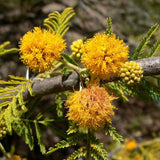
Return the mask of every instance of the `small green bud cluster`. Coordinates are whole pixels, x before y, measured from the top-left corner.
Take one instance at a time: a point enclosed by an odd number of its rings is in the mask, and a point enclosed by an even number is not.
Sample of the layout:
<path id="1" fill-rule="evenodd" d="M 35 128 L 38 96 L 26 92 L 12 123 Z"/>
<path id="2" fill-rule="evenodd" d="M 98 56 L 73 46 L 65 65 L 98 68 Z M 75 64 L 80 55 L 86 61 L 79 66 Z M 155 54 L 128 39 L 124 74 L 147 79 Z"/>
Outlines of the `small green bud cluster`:
<path id="1" fill-rule="evenodd" d="M 137 63 L 133 61 L 128 62 L 124 63 L 124 64 L 121 69 L 120 72 L 120 76 L 123 82 L 124 82 L 129 85 L 133 85 L 132 84 L 140 82 L 140 81 L 143 76 L 143 70 L 141 66 Z"/>
<path id="2" fill-rule="evenodd" d="M 81 57 L 84 52 L 84 47 L 83 40 L 81 39 L 74 41 L 71 46 L 70 49 L 71 47 L 72 55 L 74 56 L 78 59 L 82 58 Z"/>
<path id="3" fill-rule="evenodd" d="M 7 127 L 4 120 L 2 119 L 0 122 L 0 139 L 4 138 L 7 133 Z"/>

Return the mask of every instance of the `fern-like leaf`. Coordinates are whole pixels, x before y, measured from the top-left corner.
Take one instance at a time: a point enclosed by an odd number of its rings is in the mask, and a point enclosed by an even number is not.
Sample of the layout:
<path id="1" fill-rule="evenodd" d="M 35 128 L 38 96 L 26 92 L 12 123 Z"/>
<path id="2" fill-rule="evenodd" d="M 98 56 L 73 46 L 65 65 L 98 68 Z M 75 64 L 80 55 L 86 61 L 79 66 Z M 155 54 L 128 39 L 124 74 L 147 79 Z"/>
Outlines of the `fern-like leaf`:
<path id="1" fill-rule="evenodd" d="M 46 153 L 46 149 L 43 141 L 42 135 L 38 122 L 35 120 L 34 122 L 36 131 L 36 135 L 38 140 L 38 143 L 40 147 L 41 153 L 44 154 Z"/>
<path id="2" fill-rule="evenodd" d="M 109 36 L 112 36 L 113 33 L 112 28 L 112 20 L 109 16 L 109 19 L 108 17 L 106 21 L 107 27 L 105 34 L 109 34 Z"/>
<path id="3" fill-rule="evenodd" d="M 149 56 L 150 57 L 156 56 L 155 55 L 159 49 L 160 47 L 160 40 L 156 42 L 151 49 L 151 52 Z"/>
<path id="4" fill-rule="evenodd" d="M 77 134 L 73 136 L 68 138 L 67 139 L 60 142 L 61 143 L 56 144 L 54 148 L 52 147 L 50 147 L 48 152 L 46 153 L 49 154 L 58 150 L 59 149 L 70 147 L 70 146 L 75 145 L 79 142 L 83 140 L 86 136 L 86 134 Z"/>
<path id="5" fill-rule="evenodd" d="M 44 26 L 45 26 L 49 29 L 56 32 L 56 34 L 60 34 L 63 37 L 68 30 L 69 29 L 68 25 L 71 19 L 75 14 L 74 10 L 71 8 L 66 8 L 62 13 L 61 15 L 59 12 L 55 11 L 47 16 L 49 17 L 45 19 L 44 22 Z"/>
<path id="6" fill-rule="evenodd" d="M 114 92 L 115 95 L 121 98 L 124 102 L 128 102 L 129 100 L 124 93 L 123 89 L 119 87 L 118 82 L 110 82 L 106 84 L 107 87 L 113 92 Z"/>
<path id="7" fill-rule="evenodd" d="M 132 58 L 130 59 L 137 60 L 135 59 L 140 59 L 142 54 L 143 54 L 144 49 L 148 43 L 151 37 L 158 28 L 160 26 L 158 24 L 154 24 L 156 25 L 152 26 L 146 35 L 142 40 L 136 49 L 135 53 L 134 53 Z"/>
<path id="8" fill-rule="evenodd" d="M 55 102 L 57 113 L 58 118 L 59 117 L 63 117 L 63 101 L 61 97 L 61 95 L 62 94 L 58 93 L 56 94 L 55 95 Z"/>
<path id="9" fill-rule="evenodd" d="M 99 152 L 101 150 L 98 148 L 98 146 L 93 145 L 91 146 L 91 155 L 95 160 L 108 160 L 108 158 L 107 158 L 107 152 L 105 151 L 105 148 L 103 152 Z M 106 152 L 106 153 L 105 152 Z"/>
<path id="10" fill-rule="evenodd" d="M 68 136 L 70 134 L 72 134 L 78 132 L 79 128 L 74 122 L 70 122 L 70 125 L 67 131 Z"/>
<path id="11" fill-rule="evenodd" d="M 98 139 L 94 136 L 96 135 L 92 135 L 91 138 L 91 153 L 92 157 L 93 157 L 98 160 L 107 160 L 107 152 L 105 148 L 104 149 L 104 144 Z"/>
<path id="12" fill-rule="evenodd" d="M 12 132 L 12 123 L 13 119 L 12 116 L 13 118 L 12 113 L 12 107 L 10 103 L 6 109 L 5 109 L 4 113 L 4 117 L 5 123 L 7 127 L 8 132 L 11 134 Z"/>
<path id="13" fill-rule="evenodd" d="M 18 53 L 19 51 L 19 49 L 17 48 L 5 49 L 6 46 L 10 44 L 10 43 L 11 42 L 8 41 L 4 42 L 4 43 L 0 45 L 0 56 L 1 56 L 14 53 Z"/>
<path id="14" fill-rule="evenodd" d="M 111 124 L 106 124 L 105 128 L 104 126 L 104 131 L 107 136 L 108 132 L 113 139 L 114 140 L 118 142 L 119 143 L 123 142 L 124 141 L 122 136 L 117 133 L 115 128 L 110 125 Z"/>
<path id="15" fill-rule="evenodd" d="M 26 127 L 24 129 L 25 141 L 27 145 L 28 143 L 30 150 L 33 150 L 34 146 L 34 141 L 32 133 L 32 130 L 29 122 L 27 120 L 25 124 L 24 126 Z"/>
<path id="16" fill-rule="evenodd" d="M 71 154 L 73 155 L 69 155 L 71 156 L 66 159 L 68 160 L 74 160 L 81 157 L 85 157 L 87 152 L 86 147 L 82 147 L 80 148 L 76 151 L 73 153 Z"/>

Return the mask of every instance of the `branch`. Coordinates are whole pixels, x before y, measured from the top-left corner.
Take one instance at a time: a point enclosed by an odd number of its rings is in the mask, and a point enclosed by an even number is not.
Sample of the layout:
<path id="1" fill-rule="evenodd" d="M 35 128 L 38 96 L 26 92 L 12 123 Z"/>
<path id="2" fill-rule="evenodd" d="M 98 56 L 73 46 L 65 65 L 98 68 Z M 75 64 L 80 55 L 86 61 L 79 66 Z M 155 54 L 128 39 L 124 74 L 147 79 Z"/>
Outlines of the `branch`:
<path id="1" fill-rule="evenodd" d="M 79 78 L 80 78 L 78 73 L 74 71 L 66 78 L 68 79 L 64 79 L 63 75 L 61 75 L 48 79 L 46 79 L 42 81 L 38 81 L 34 82 L 33 86 L 32 87 L 33 91 L 35 94 L 36 95 L 45 95 L 47 94 L 60 92 L 68 90 L 73 90 L 73 88 L 78 88 L 79 84 Z M 144 76 L 149 76 L 156 75 L 160 74 L 160 57 L 155 57 L 151 58 L 146 58 L 135 61 L 138 63 L 142 66 L 144 72 Z M 28 99 L 29 94 L 26 94 L 25 97 L 25 99 Z M 111 80 L 117 80 L 117 77 Z"/>
<path id="2" fill-rule="evenodd" d="M 144 74 L 143 72 L 144 77 L 145 76 L 151 76 L 160 74 L 160 57 L 153 57 L 149 58 L 145 58 L 135 61 L 138 63 L 142 66 Z"/>
<path id="3" fill-rule="evenodd" d="M 45 79 L 41 81 L 35 81 L 32 86 L 32 90 L 33 90 L 35 96 L 41 96 L 53 93 L 63 92 L 63 91 L 76 89 L 79 87 L 79 78 L 80 80 L 79 74 L 75 71 L 74 71 L 69 75 L 67 76 L 69 77 L 62 76 L 64 75 L 59 75 L 55 77 L 47 79 Z M 24 96 L 24 100 L 27 100 L 31 98 L 31 97 L 27 91 L 23 96 Z"/>
<path id="4" fill-rule="evenodd" d="M 74 71 L 69 75 L 67 77 L 63 75 L 59 75 L 55 77 L 47 79 L 42 80 L 38 80 L 33 83 L 32 87 L 33 93 L 34 91 L 35 96 L 41 96 L 49 94 L 54 93 L 60 92 L 68 90 L 78 89 L 79 87 L 80 77 L 78 72 Z M 142 66 L 144 74 L 142 75 L 147 76 L 151 76 L 160 74 L 160 57 L 154 57 L 150 58 L 146 58 L 135 61 L 138 63 Z M 31 97 L 27 91 L 23 96 L 24 100 L 29 100 Z M 119 79 L 119 77 L 114 77 L 109 81 L 115 81 Z M 108 79 L 107 81 L 103 81 L 102 83 L 108 82 Z"/>

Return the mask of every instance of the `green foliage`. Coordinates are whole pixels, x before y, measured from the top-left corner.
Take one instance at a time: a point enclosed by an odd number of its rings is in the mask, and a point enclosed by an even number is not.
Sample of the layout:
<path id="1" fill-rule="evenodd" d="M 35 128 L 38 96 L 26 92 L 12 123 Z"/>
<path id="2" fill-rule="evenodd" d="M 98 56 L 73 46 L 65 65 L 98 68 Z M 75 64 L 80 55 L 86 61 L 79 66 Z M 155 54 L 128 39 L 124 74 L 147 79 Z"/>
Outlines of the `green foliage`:
<path id="1" fill-rule="evenodd" d="M 143 157 L 147 160 L 157 160 L 159 159 L 160 151 L 160 140 L 157 139 L 150 141 L 147 143 L 147 142 L 143 144 L 144 143 L 140 144 L 139 151 L 140 152 L 142 157 Z"/>
<path id="2" fill-rule="evenodd" d="M 158 29 L 159 25 L 158 24 L 154 24 L 156 25 L 152 26 L 146 35 L 141 41 L 136 49 L 136 50 L 131 59 L 134 60 L 142 58 L 142 55 L 144 51 L 144 49 L 147 45 L 149 42 L 149 41 L 156 30 Z M 153 52 L 155 49 L 156 52 L 156 48 L 157 47 L 153 48 Z M 152 54 L 155 52 L 152 53 L 151 51 L 151 55 Z"/>
<path id="3" fill-rule="evenodd" d="M 112 28 L 112 20 L 109 16 L 109 19 L 108 17 L 106 21 L 107 25 L 107 28 L 105 34 L 109 34 L 111 37 L 113 33 Z"/>
<path id="4" fill-rule="evenodd" d="M 125 95 L 122 87 L 119 87 L 119 83 L 117 82 L 110 82 L 106 84 L 105 85 L 110 89 L 111 89 L 112 92 L 114 92 L 114 94 L 120 98 L 125 102 L 128 102 L 129 100 L 126 95 Z"/>
<path id="5" fill-rule="evenodd" d="M 157 40 L 154 44 L 152 48 L 151 49 L 151 53 L 150 51 L 149 57 L 151 57 L 155 56 L 160 47 L 160 40 Z"/>
<path id="6" fill-rule="evenodd" d="M 14 122 L 16 118 L 20 118 L 22 114 L 26 112 L 26 110 L 24 110 L 25 102 L 24 102 L 22 94 L 28 90 L 28 86 L 30 86 L 32 82 L 22 77 L 18 77 L 10 76 L 11 80 L 9 81 L 5 81 L 1 80 L 0 83 L 2 85 L 6 85 L 5 87 L 1 87 L 0 90 L 0 99 L 1 101 L 0 106 L 1 110 L 0 115 L 1 113 L 3 118 L 4 117 L 7 128 L 10 134 L 12 133 L 12 122 Z"/>
<path id="7" fill-rule="evenodd" d="M 55 94 L 55 102 L 57 113 L 58 118 L 59 117 L 63 117 L 63 99 L 62 101 L 61 93 L 57 93 L 59 94 Z"/>
<path id="8" fill-rule="evenodd" d="M 65 60 L 70 63 L 76 66 L 78 66 L 78 65 L 73 59 L 68 56 L 70 55 L 64 54 L 62 55 Z"/>
<path id="9" fill-rule="evenodd" d="M 113 154 L 114 153 L 111 158 L 111 160 L 118 160 L 116 159 L 130 160 L 141 159 L 148 160 L 159 160 L 160 150 L 160 141 L 158 138 L 156 139 L 144 142 L 138 143 L 137 141 L 137 145 L 136 149 L 135 149 L 128 151 L 126 148 L 124 144 L 119 145 L 118 147 L 113 150 Z"/>
<path id="10" fill-rule="evenodd" d="M 6 42 L 4 42 L 4 43 L 0 45 L 0 56 L 6 55 L 9 54 L 18 53 L 19 51 L 19 49 L 17 48 L 6 49 L 4 48 L 10 44 L 10 42 L 8 41 Z"/>
<path id="11" fill-rule="evenodd" d="M 104 129 L 105 134 L 107 135 L 109 133 L 113 140 L 117 141 L 119 143 L 123 142 L 123 137 L 116 132 L 116 129 L 109 124 L 106 124 L 105 128 Z"/>
<path id="12" fill-rule="evenodd" d="M 92 133 L 91 140 L 91 156 L 96 160 L 107 160 L 108 159 L 107 156 L 107 152 L 105 148 L 104 147 L 103 143 L 98 139 L 96 139 L 96 138 Z"/>
<path id="13" fill-rule="evenodd" d="M 159 101 L 160 99 L 160 88 L 158 87 L 160 83 L 157 83 L 160 82 L 160 81 L 159 77 L 147 77 L 143 78 L 142 78 L 140 83 L 136 84 L 137 85 L 131 86 L 127 85 L 121 81 L 111 82 L 110 82 L 105 85 L 114 92 L 116 96 L 120 97 L 124 102 L 128 101 L 127 95 L 128 96 L 134 96 L 138 97 L 138 98 L 146 101 L 150 101 L 154 100 Z M 157 82 L 156 84 L 154 83 L 156 80 Z"/>
<path id="14" fill-rule="evenodd" d="M 34 121 L 36 132 L 37 137 L 39 146 L 40 146 L 40 149 L 43 155 L 44 154 L 46 153 L 46 149 L 44 144 L 41 131 L 37 121 Z"/>
<path id="15" fill-rule="evenodd" d="M 56 32 L 56 34 L 60 34 L 63 37 L 65 34 L 69 29 L 68 25 L 71 19 L 75 14 L 73 9 L 71 8 L 66 8 L 62 13 L 61 15 L 59 12 L 55 11 L 53 13 L 49 14 L 48 19 L 47 17 L 44 21 L 44 26 L 45 26 L 51 30 Z"/>
<path id="16" fill-rule="evenodd" d="M 64 75 L 68 75 L 69 71 L 68 73 L 68 68 L 67 67 L 63 67 L 61 70 L 61 73 Z"/>
<path id="17" fill-rule="evenodd" d="M 70 124 L 68 129 L 67 132 L 68 135 L 71 134 L 78 132 L 79 128 L 74 122 L 71 121 L 69 122 Z"/>
<path id="18" fill-rule="evenodd" d="M 73 145 L 77 145 L 77 143 L 83 140 L 86 136 L 86 134 L 78 133 L 77 134 L 73 136 L 66 139 L 67 140 L 62 140 L 61 142 L 56 144 L 54 148 L 52 147 L 50 147 L 48 152 L 46 153 L 48 154 L 52 153 L 58 150 L 63 148 L 67 148 L 73 146 Z"/>
<path id="19" fill-rule="evenodd" d="M 86 148 L 87 147 L 82 147 L 80 148 L 73 153 L 71 154 L 73 155 L 69 155 L 71 156 L 66 159 L 68 160 L 72 160 L 82 157 L 86 156 L 87 151 Z"/>

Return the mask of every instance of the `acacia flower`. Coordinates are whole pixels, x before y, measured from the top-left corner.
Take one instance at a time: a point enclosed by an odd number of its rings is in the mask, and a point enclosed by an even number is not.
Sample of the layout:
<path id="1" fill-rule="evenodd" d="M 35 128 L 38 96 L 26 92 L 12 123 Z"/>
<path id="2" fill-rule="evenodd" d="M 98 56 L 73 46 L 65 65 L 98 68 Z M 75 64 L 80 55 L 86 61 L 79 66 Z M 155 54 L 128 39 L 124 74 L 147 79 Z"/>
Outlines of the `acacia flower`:
<path id="1" fill-rule="evenodd" d="M 28 32 L 21 38 L 20 43 L 20 55 L 22 60 L 25 65 L 29 66 L 32 71 L 35 72 L 43 72 L 49 69 L 53 66 L 53 62 L 55 62 L 55 60 L 59 60 L 61 57 L 61 55 L 64 51 L 66 47 L 66 45 L 64 41 L 61 37 L 60 35 L 55 34 L 55 32 L 51 32 L 51 31 L 44 29 L 43 30 L 39 27 L 35 27 L 33 30 Z"/>
<path id="2" fill-rule="evenodd" d="M 136 147 L 137 145 L 135 139 L 129 141 L 127 138 L 126 143 L 126 145 L 125 146 L 128 151 L 133 151 Z"/>
<path id="3" fill-rule="evenodd" d="M 118 39 L 114 33 L 112 36 L 111 36 L 103 34 L 97 33 L 94 37 L 86 41 L 86 42 L 84 45 L 85 51 L 81 59 L 82 63 L 86 66 L 86 68 L 90 70 L 90 74 L 94 77 L 98 77 L 101 79 L 108 79 L 112 76 L 118 76 L 120 72 L 120 69 L 123 63 L 127 60 L 129 56 L 128 52 L 128 48 L 123 41 Z"/>
<path id="4" fill-rule="evenodd" d="M 111 104 L 112 100 L 117 99 L 112 96 L 108 94 L 106 90 L 102 87 L 95 86 L 91 86 L 91 88 L 82 89 L 81 91 L 75 91 L 71 97 L 66 101 L 66 105 L 69 110 L 68 111 L 67 115 L 68 119 L 78 123 L 76 124 L 84 128 L 90 128 L 91 130 L 93 129 L 95 130 L 103 128 L 106 123 L 106 122 L 111 123 L 111 116 L 114 115 L 114 111 L 112 110 L 116 107 Z"/>

